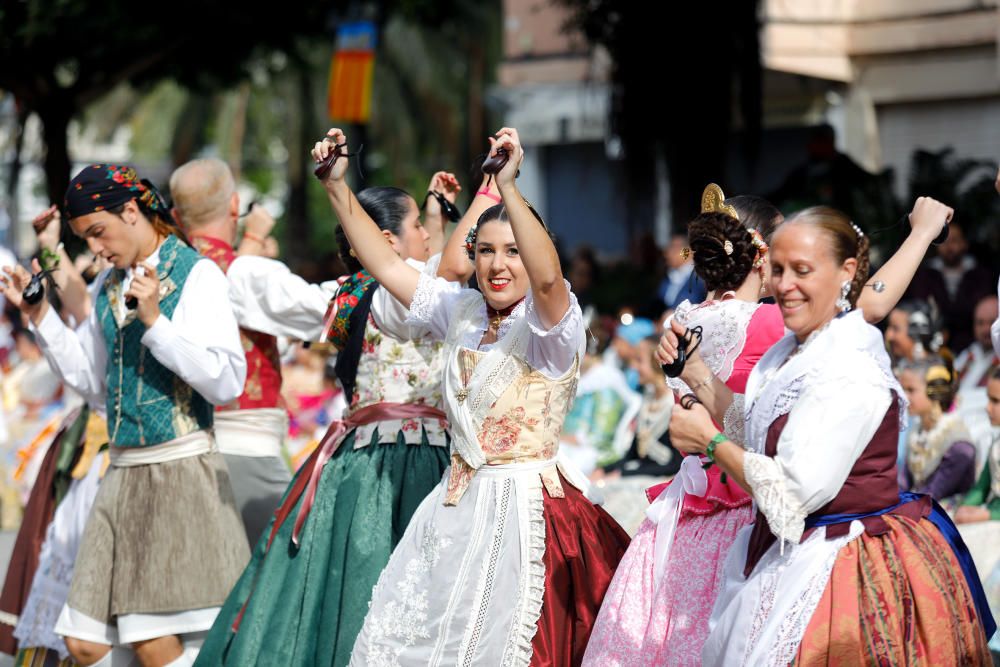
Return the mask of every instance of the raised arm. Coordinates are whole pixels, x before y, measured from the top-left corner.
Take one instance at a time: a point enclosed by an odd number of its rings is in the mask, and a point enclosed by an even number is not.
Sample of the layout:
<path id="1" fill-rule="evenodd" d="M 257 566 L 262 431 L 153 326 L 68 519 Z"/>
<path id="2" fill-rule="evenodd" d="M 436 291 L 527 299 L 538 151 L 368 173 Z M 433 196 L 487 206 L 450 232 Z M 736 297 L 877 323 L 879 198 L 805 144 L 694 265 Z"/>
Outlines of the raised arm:
<path id="1" fill-rule="evenodd" d="M 90 313 L 92 305 L 90 294 L 85 281 L 60 242 L 61 218 L 58 206 L 52 205 L 32 221 L 41 253 L 58 260 L 42 262 L 50 268 L 54 262 L 56 264 L 51 276 L 59 290 L 59 295 L 65 311 L 78 324 L 86 320 Z"/>
<path id="2" fill-rule="evenodd" d="M 483 175 L 482 183 L 479 188 L 462 218 L 446 243 L 438 270 L 438 276 L 442 277 L 449 281 L 464 283 L 473 275 L 474 267 L 468 257 L 465 241 L 469 232 L 475 225 L 480 217 L 486 210 L 502 201 L 497 188 L 495 179 Z"/>
<path id="3" fill-rule="evenodd" d="M 271 234 L 276 222 L 267 210 L 261 204 L 252 204 L 246 216 L 243 236 L 237 249 L 237 255 L 263 256 L 265 252 L 267 239 Z"/>
<path id="4" fill-rule="evenodd" d="M 345 181 L 349 160 L 345 155 L 336 160 L 323 183 L 334 211 L 343 227 L 352 249 L 360 263 L 373 275 L 380 285 L 389 291 L 401 303 L 409 309 L 420 276 L 420 272 L 408 265 L 398 256 L 374 221 L 366 213 Z M 347 136 L 339 128 L 331 128 L 324 139 L 316 143 L 312 151 L 312 156 L 317 163 L 322 162 L 335 149 L 335 145 L 343 145 L 346 153 Z"/>
<path id="5" fill-rule="evenodd" d="M 548 329 L 559 323 L 570 305 L 569 292 L 563 277 L 557 252 L 546 229 L 539 223 L 516 187 L 515 178 L 524 155 L 516 129 L 504 127 L 498 132 L 495 140 L 491 138 L 491 156 L 496 155 L 498 148 L 505 148 L 510 158 L 495 178 L 511 225 L 517 248 L 529 280 L 536 312 L 541 322 Z"/>
<path id="6" fill-rule="evenodd" d="M 428 188 L 428 194 L 425 200 L 424 209 L 424 225 L 429 235 L 429 244 L 430 254 L 434 255 L 444 250 L 447 232 L 448 219 L 436 197 L 429 193 L 436 192 L 444 196 L 447 201 L 454 204 L 458 193 L 462 189 L 455 175 L 449 172 L 439 171 L 433 175 Z"/>
<path id="7" fill-rule="evenodd" d="M 930 244 L 953 215 L 953 209 L 940 202 L 929 197 L 918 197 L 909 216 L 911 232 L 900 247 L 875 275 L 871 277 L 858 298 L 858 306 L 862 309 L 866 321 L 873 324 L 885 318 L 902 297 L 924 257 Z M 882 291 L 876 291 L 875 285 L 881 283 Z"/>

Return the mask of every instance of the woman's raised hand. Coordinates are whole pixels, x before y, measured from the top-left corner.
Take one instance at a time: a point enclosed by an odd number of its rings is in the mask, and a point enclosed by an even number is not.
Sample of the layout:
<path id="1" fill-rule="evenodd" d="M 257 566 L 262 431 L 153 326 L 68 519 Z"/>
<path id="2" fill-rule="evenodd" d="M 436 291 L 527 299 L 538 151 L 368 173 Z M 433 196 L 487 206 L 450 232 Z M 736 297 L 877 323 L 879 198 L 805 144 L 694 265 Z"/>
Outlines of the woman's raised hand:
<path id="1" fill-rule="evenodd" d="M 491 144 L 490 157 L 496 156 L 498 149 L 503 148 L 507 153 L 507 162 L 496 175 L 496 179 L 499 189 L 513 184 L 524 157 L 524 152 L 516 129 L 505 127 L 496 132 L 495 138 L 489 138 Z"/>
<path id="2" fill-rule="evenodd" d="M 323 162 L 340 145 L 341 158 L 336 159 L 323 181 L 325 185 L 344 180 L 349 164 L 347 142 L 347 138 L 344 132 L 338 128 L 331 128 L 327 133 L 326 137 L 316 143 L 310 153 L 317 164 Z"/>

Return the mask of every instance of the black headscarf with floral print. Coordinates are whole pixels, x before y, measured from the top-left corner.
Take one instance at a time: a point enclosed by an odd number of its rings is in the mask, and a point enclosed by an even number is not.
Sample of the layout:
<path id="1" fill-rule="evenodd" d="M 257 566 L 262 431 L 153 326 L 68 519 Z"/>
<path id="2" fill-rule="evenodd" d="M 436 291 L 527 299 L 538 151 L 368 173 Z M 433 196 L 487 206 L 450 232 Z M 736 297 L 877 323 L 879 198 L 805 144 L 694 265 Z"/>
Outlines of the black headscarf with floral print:
<path id="1" fill-rule="evenodd" d="M 140 179 L 133 167 L 107 164 L 92 164 L 81 171 L 71 181 L 65 197 L 64 206 L 68 220 L 74 218 L 104 210 L 111 210 L 135 198 L 144 212 L 157 214 L 165 221 L 169 223 L 173 222 L 165 200 L 153 184 L 145 179 Z"/>

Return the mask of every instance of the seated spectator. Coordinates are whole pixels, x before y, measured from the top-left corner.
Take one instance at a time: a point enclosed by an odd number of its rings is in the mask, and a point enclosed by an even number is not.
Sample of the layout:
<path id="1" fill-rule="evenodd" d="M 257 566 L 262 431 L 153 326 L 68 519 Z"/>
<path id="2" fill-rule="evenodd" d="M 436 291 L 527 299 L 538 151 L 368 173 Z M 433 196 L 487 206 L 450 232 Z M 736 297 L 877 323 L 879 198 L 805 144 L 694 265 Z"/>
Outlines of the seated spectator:
<path id="1" fill-rule="evenodd" d="M 1000 437 L 994 437 L 984 466 L 974 487 L 967 493 L 955 515 L 955 522 L 959 524 L 989 521 L 1000 522 L 1000 441 Z M 1000 428 L 1000 369 L 993 369 L 986 387 L 988 399 L 985 411 L 992 426 Z M 1000 523 L 995 527 L 1000 537 Z"/>
<path id="2" fill-rule="evenodd" d="M 639 411 L 641 399 L 628 385 L 622 371 L 614 364 L 602 363 L 597 345 L 591 344 L 581 366 L 581 377 L 577 387 L 576 398 L 565 420 L 560 441 L 560 452 L 575 463 L 585 475 L 590 475 L 596 468 L 616 462 L 627 450 L 631 437 L 631 425 Z"/>
<path id="3" fill-rule="evenodd" d="M 976 452 L 967 428 L 957 412 L 951 412 L 955 391 L 954 372 L 949 362 L 933 355 L 921 361 L 905 362 L 899 371 L 899 381 L 907 396 L 910 415 L 917 419 L 907 438 L 906 471 L 905 486 L 912 491 L 929 494 L 937 501 L 967 492 L 975 481 L 975 464 Z"/>
<path id="4" fill-rule="evenodd" d="M 990 332 L 991 325 L 998 317 L 998 300 L 996 295 L 990 294 L 980 300 L 974 311 L 973 330 L 975 340 L 956 358 L 955 367 L 959 385 L 956 400 L 957 408 L 969 429 L 978 453 L 977 460 L 980 464 L 984 461 L 992 440 L 992 427 L 987 416 L 987 384 L 992 374 L 1000 365 L 1000 359 L 992 347 Z"/>
<path id="5" fill-rule="evenodd" d="M 639 475 L 658 477 L 670 477 L 676 474 L 680 467 L 682 455 L 673 448 L 670 441 L 668 429 L 674 403 L 674 395 L 668 387 L 662 369 L 653 354 L 659 342 L 659 335 L 653 335 L 639 342 L 633 366 L 638 372 L 643 391 L 642 403 L 638 413 L 635 433 L 630 449 L 622 459 L 603 468 L 607 477 Z"/>

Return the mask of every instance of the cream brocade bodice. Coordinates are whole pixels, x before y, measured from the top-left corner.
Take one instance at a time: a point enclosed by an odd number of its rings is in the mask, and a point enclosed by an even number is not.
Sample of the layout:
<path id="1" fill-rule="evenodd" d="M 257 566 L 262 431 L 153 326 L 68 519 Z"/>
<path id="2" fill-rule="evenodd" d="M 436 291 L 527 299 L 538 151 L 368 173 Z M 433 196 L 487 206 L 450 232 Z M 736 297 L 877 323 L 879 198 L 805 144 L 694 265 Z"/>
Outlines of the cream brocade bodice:
<path id="1" fill-rule="evenodd" d="M 552 379 L 518 359 L 519 372 L 515 379 L 490 408 L 478 431 L 478 442 L 486 458 L 486 465 L 498 465 L 552 461 L 552 465 L 543 469 L 540 474 L 547 491 L 551 497 L 564 497 L 555 461 L 558 450 L 559 437 L 564 421 L 574 399 L 578 380 L 578 360 L 568 372 L 558 379 Z M 446 504 L 455 505 L 469 485 L 475 472 L 457 453 L 453 453 Z M 467 386 L 478 364 L 486 356 L 484 352 L 461 348 L 458 352 L 457 358 L 463 383 Z"/>

